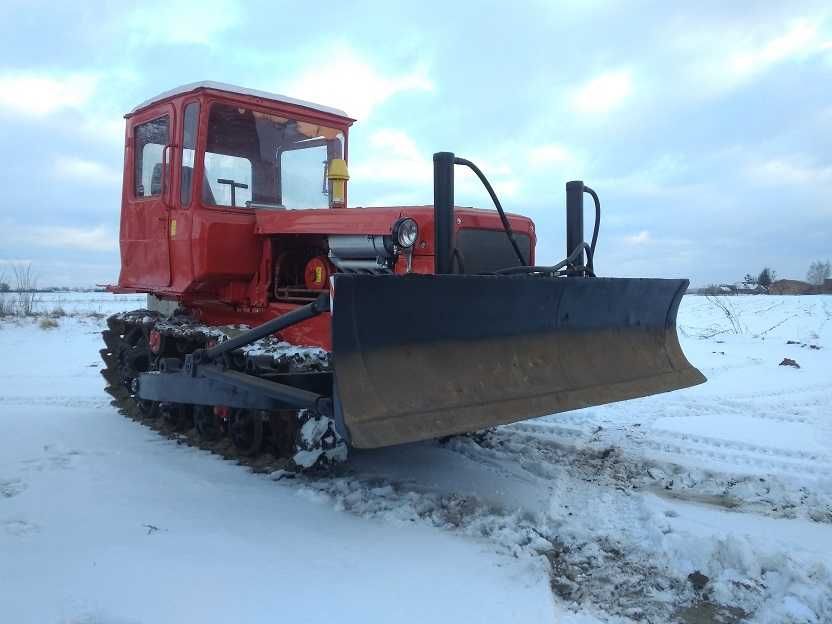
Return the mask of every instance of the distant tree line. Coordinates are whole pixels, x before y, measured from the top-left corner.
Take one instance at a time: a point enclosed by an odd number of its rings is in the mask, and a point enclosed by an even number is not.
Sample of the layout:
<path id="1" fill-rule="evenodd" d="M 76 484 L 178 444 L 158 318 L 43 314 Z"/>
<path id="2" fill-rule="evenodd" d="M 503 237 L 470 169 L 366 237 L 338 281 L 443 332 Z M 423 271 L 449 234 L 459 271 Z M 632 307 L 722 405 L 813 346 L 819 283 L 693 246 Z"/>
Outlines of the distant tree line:
<path id="1" fill-rule="evenodd" d="M 807 281 L 811 284 L 819 286 L 824 284 L 824 281 L 832 276 L 832 266 L 829 261 L 821 261 L 819 260 L 812 263 L 807 273 Z"/>
<path id="2" fill-rule="evenodd" d="M 96 287 L 74 287 L 62 286 L 38 287 L 36 274 L 33 272 L 31 263 L 10 263 L 11 269 L 11 276 L 2 270 L 2 266 L 0 266 L 0 294 L 7 293 L 32 293 L 77 292 L 106 292 L 106 288 Z"/>
<path id="3" fill-rule="evenodd" d="M 764 267 L 758 274 L 746 273 L 740 284 L 711 284 L 695 291 L 701 294 L 711 295 L 726 294 L 759 293 L 778 292 L 782 294 L 813 294 L 827 292 L 826 281 L 832 278 L 832 263 L 828 260 L 817 260 L 812 262 L 807 273 L 806 282 L 802 282 L 798 280 L 785 280 L 777 281 L 777 273 L 772 267 Z"/>

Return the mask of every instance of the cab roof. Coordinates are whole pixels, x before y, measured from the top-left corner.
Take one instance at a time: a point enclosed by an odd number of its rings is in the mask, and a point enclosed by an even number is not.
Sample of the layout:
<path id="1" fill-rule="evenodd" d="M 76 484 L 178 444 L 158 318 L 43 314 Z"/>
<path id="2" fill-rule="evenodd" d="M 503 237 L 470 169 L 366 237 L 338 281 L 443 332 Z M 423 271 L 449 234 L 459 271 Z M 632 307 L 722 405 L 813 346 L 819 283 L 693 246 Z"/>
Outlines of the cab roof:
<path id="1" fill-rule="evenodd" d="M 318 111 L 351 119 L 343 110 L 282 95 L 214 81 L 201 81 L 183 85 L 161 93 L 141 103 L 130 111 L 131 115 L 157 102 L 179 95 L 202 89 L 207 89 L 260 98 L 303 107 Z"/>

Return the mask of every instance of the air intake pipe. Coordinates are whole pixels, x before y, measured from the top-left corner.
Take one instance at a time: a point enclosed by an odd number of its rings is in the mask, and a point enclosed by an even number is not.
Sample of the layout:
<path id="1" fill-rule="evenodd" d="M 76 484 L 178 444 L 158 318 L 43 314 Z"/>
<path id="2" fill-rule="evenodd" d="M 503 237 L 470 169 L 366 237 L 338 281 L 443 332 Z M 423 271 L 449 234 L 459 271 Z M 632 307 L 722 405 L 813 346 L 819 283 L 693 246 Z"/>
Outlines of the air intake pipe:
<path id="1" fill-rule="evenodd" d="M 439 274 L 453 274 L 453 259 L 455 247 L 454 210 L 454 166 L 456 159 L 454 154 L 450 152 L 438 152 L 433 155 L 434 169 L 434 250 L 435 266 L 434 273 Z"/>
<path id="2" fill-rule="evenodd" d="M 583 199 L 585 186 L 583 181 L 571 181 L 566 183 L 566 256 L 568 257 L 580 247 L 579 255 L 574 259 L 573 264 L 577 266 L 584 266 L 584 251 L 582 246 L 584 239 Z"/>

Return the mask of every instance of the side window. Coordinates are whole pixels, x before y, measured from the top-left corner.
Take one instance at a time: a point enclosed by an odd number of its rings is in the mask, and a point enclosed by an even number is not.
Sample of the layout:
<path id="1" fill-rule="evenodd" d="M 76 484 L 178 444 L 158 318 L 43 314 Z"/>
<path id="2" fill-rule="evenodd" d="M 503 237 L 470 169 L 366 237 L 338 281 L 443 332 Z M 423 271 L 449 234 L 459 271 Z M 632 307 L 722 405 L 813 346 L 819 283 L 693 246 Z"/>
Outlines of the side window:
<path id="1" fill-rule="evenodd" d="M 328 207 L 326 169 L 328 160 L 326 144 L 321 146 L 285 151 L 280 155 L 281 161 L 280 165 L 283 203 L 287 208 L 323 208 Z"/>
<path id="2" fill-rule="evenodd" d="M 204 160 L 204 174 L 208 184 L 203 184 L 203 202 L 210 205 L 237 207 L 246 207 L 246 203 L 251 201 L 252 169 L 252 164 L 247 158 L 216 153 L 206 152 Z"/>
<path id="3" fill-rule="evenodd" d="M 163 151 L 169 140 L 169 120 L 167 115 L 136 126 L 134 130 L 134 139 L 135 151 L 134 192 L 136 197 L 144 197 L 157 196 L 161 195 L 163 173 L 162 169 Z"/>
<path id="4" fill-rule="evenodd" d="M 194 168 L 196 141 L 196 137 L 198 128 L 199 110 L 199 104 L 195 102 L 186 105 L 184 112 L 183 134 L 181 164 L 180 198 L 182 207 L 188 206 L 191 200 L 192 184 Z"/>

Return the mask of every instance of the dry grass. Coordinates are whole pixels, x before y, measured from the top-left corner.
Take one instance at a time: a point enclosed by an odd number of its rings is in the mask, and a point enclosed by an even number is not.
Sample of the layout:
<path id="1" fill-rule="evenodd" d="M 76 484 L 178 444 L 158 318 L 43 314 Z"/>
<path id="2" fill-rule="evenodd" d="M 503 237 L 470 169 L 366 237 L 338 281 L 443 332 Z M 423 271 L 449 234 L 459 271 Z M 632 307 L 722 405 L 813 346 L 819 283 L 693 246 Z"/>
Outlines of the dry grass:
<path id="1" fill-rule="evenodd" d="M 722 297 L 707 295 L 706 299 L 710 304 L 716 308 L 723 314 L 730 325 L 730 328 L 721 333 L 743 334 L 745 329 L 741 320 L 739 311 L 735 307 L 733 303 L 726 297 Z"/>
<path id="2" fill-rule="evenodd" d="M 38 302 L 38 296 L 35 291 L 37 283 L 37 279 L 32 270 L 31 264 L 27 263 L 20 263 L 12 265 L 13 272 L 17 294 L 17 311 L 20 315 L 27 316 L 33 316 Z"/>
<path id="3" fill-rule="evenodd" d="M 15 312 L 15 300 L 12 296 L 5 293 L 0 293 L 0 318 L 10 316 L 14 316 Z"/>
<path id="4" fill-rule="evenodd" d="M 40 319 L 38 324 L 41 329 L 46 330 L 57 328 L 59 325 L 58 321 L 51 317 L 45 316 Z"/>

